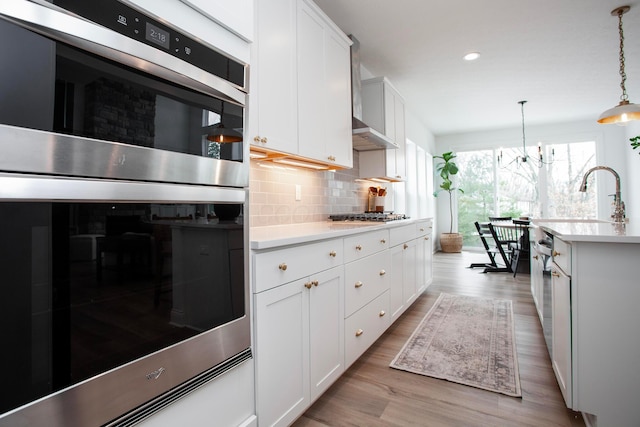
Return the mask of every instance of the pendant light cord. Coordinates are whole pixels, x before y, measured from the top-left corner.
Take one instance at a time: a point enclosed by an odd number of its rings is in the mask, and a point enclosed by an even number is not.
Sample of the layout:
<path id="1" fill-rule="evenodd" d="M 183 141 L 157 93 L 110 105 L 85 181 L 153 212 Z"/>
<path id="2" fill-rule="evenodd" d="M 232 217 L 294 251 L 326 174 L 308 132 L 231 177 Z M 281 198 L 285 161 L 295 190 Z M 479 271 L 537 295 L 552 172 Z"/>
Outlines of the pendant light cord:
<path id="1" fill-rule="evenodd" d="M 621 82 L 620 86 L 622 90 L 621 101 L 628 101 L 628 97 L 625 84 L 626 82 L 625 61 L 624 52 L 624 40 L 623 29 L 622 18 L 624 11 L 621 7 L 618 11 L 619 25 L 618 24 L 620 42 L 619 51 L 620 70 L 619 71 L 621 78 Z"/>

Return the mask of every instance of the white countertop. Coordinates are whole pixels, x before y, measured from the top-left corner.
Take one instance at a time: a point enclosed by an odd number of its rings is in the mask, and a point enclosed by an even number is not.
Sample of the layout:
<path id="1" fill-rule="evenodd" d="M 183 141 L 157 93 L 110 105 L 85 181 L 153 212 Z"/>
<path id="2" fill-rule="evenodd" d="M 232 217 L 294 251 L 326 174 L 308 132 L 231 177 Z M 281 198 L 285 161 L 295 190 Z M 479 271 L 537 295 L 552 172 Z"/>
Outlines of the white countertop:
<path id="1" fill-rule="evenodd" d="M 250 227 L 250 248 L 254 250 L 268 249 L 283 246 L 310 242 L 332 238 L 338 238 L 367 231 L 389 228 L 416 223 L 422 220 L 406 219 L 391 221 L 386 223 L 359 221 L 326 221 L 268 226 L 256 227 Z"/>
<path id="2" fill-rule="evenodd" d="M 534 219 L 533 224 L 565 241 L 582 242 L 617 243 L 640 243 L 640 219 L 632 219 L 626 223 L 615 223 L 607 221 L 599 220 L 561 219 Z"/>

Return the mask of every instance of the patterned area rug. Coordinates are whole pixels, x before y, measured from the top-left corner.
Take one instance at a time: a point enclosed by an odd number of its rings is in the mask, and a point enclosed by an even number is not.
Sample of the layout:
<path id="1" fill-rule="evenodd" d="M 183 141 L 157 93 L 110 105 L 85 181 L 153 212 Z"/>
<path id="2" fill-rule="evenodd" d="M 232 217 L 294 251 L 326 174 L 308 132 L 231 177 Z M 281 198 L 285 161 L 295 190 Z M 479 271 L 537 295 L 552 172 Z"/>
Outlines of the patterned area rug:
<path id="1" fill-rule="evenodd" d="M 512 396 L 521 396 L 521 390 L 516 353 L 512 301 L 508 300 L 490 299 L 453 295 L 442 293 L 399 353 L 390 364 L 392 368 L 451 381 Z"/>

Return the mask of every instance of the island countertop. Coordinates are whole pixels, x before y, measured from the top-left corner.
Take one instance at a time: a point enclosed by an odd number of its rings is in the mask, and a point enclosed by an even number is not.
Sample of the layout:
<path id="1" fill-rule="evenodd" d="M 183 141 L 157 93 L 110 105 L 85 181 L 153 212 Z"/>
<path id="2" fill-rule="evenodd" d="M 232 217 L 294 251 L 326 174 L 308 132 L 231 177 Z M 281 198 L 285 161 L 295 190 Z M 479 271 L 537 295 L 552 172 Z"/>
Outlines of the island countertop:
<path id="1" fill-rule="evenodd" d="M 640 219 L 632 219 L 624 223 L 614 223 L 609 221 L 590 219 L 533 219 L 532 224 L 568 242 L 619 243 L 640 243 Z"/>

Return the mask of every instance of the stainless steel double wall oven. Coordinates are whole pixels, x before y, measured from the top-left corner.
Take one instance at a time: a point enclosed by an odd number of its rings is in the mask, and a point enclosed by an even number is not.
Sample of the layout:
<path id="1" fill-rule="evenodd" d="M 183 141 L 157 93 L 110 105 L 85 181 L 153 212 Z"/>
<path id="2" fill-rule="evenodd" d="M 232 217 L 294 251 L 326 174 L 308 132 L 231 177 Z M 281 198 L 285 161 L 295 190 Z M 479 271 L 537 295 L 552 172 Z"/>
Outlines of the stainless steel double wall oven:
<path id="1" fill-rule="evenodd" d="M 121 0 L 3 0 L 0 4 L 0 292 L 2 390 L 0 425 L 82 426 L 131 423 L 251 356 L 247 268 L 247 225 L 242 221 L 248 197 L 248 146 L 242 142 L 248 66 L 221 53 L 216 48 Z M 233 143 L 220 143 L 216 135 L 234 133 Z"/>

